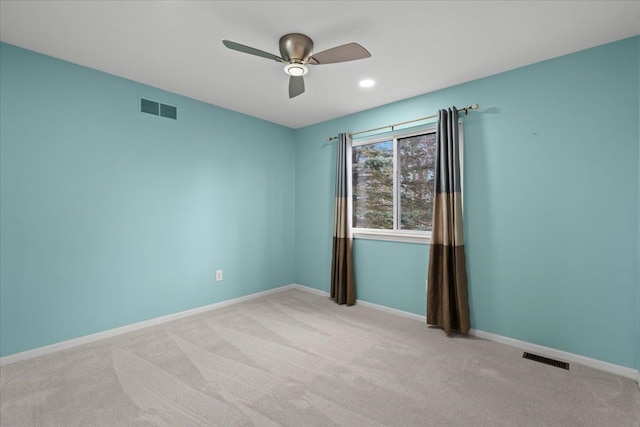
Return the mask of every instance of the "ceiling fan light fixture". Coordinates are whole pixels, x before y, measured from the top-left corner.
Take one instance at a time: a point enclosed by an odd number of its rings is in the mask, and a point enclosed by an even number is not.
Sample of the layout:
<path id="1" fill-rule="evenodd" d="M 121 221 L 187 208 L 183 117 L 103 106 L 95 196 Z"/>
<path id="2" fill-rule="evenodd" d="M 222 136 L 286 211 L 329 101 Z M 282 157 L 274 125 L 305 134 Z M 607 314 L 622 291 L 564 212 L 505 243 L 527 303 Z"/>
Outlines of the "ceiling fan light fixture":
<path id="1" fill-rule="evenodd" d="M 281 37 L 279 42 L 280 56 L 225 39 L 222 42 L 225 47 L 239 52 L 269 59 L 285 65 L 284 70 L 289 77 L 289 98 L 293 98 L 305 92 L 304 77 L 308 72 L 307 64 L 317 65 L 332 64 L 357 60 L 371 57 L 370 53 L 363 47 L 356 43 L 349 43 L 324 50 L 313 55 L 313 42 L 307 35 L 296 33 L 290 33 Z"/>
<path id="2" fill-rule="evenodd" d="M 291 76 L 297 77 L 298 76 L 303 76 L 307 74 L 308 70 L 308 69 L 304 64 L 298 63 L 293 63 L 285 65 L 284 69 L 285 73 Z"/>

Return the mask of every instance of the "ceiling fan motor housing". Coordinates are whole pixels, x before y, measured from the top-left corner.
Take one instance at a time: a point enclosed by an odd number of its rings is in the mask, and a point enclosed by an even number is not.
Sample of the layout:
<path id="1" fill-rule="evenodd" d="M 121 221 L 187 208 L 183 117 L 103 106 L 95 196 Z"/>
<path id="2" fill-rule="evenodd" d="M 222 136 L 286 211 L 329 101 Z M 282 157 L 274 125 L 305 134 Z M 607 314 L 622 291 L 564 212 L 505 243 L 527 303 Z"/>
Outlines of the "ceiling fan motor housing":
<path id="1" fill-rule="evenodd" d="M 285 34 L 280 38 L 279 45 L 280 52 L 283 59 L 288 62 L 291 61 L 307 63 L 312 54 L 313 46 L 313 41 L 305 35 L 297 33 Z"/>

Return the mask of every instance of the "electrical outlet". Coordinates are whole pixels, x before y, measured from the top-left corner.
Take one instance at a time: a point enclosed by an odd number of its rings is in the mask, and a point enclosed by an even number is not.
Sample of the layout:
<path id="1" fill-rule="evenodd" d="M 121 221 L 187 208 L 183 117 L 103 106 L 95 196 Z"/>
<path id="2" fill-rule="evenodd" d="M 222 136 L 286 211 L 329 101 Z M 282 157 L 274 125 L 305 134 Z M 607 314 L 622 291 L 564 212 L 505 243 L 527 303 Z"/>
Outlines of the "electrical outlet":
<path id="1" fill-rule="evenodd" d="M 223 271 L 221 270 L 216 270 L 216 281 L 222 281 L 223 279 Z"/>

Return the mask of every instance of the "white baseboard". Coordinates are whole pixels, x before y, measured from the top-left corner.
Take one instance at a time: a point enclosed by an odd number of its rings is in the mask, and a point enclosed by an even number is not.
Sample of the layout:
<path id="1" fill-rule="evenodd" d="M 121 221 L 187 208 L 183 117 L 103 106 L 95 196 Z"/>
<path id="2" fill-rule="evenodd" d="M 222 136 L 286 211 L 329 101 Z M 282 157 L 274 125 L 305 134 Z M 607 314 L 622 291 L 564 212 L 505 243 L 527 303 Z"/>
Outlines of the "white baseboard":
<path id="1" fill-rule="evenodd" d="M 176 313 L 93 334 L 6 356 L 0 358 L 0 366 L 6 365 L 48 354 L 119 335 L 217 309 L 290 289 L 297 289 L 326 297 L 330 297 L 328 292 L 298 284 L 291 284 L 276 288 Z M 470 329 L 469 334 L 483 339 L 508 345 L 556 359 L 577 363 L 597 369 L 630 378 L 636 381 L 640 389 L 640 371 L 575 354 L 475 329 Z M 412 313 L 357 299 L 357 304 L 411 319 L 426 322 L 426 317 Z"/>
<path id="2" fill-rule="evenodd" d="M 475 329 L 471 329 L 468 334 L 487 340 L 504 344 L 555 359 L 567 362 L 572 362 L 611 373 L 637 380 L 640 373 L 636 370 L 596 359 L 591 358 L 568 352 L 515 339 Z"/>
<path id="3" fill-rule="evenodd" d="M 324 291 L 314 288 L 303 285 L 297 284 L 290 285 L 297 289 L 314 294 L 325 297 L 330 297 L 330 296 L 329 292 Z"/>
<path id="4" fill-rule="evenodd" d="M 426 324 L 426 316 L 419 315 L 401 310 L 388 307 L 373 303 L 361 300 L 357 300 L 357 304 L 368 307 L 385 312 L 398 315 L 404 317 L 414 320 L 420 321 Z"/>
<path id="5" fill-rule="evenodd" d="M 0 366 L 18 362 L 85 344 L 112 337 L 179 319 L 236 304 L 296 287 L 296 285 L 285 285 L 280 287 L 247 295 L 240 297 L 200 307 L 172 314 L 151 319 L 85 336 L 80 337 L 6 356 L 0 358 Z"/>
<path id="6" fill-rule="evenodd" d="M 392 308 L 361 300 L 357 298 L 356 304 L 372 308 L 389 313 L 395 314 L 400 316 L 422 321 L 426 323 L 426 317 L 405 311 Z M 326 297 L 330 297 L 330 294 L 328 292 L 305 286 L 303 285 L 295 284 L 291 286 L 296 288 L 307 292 Z"/>
<path id="7" fill-rule="evenodd" d="M 523 341 L 475 329 L 470 329 L 469 335 L 518 348 L 548 357 L 576 363 L 636 380 L 640 389 L 640 371 L 591 358 Z M 426 316 L 416 314 L 360 300 L 357 300 L 357 304 L 423 322 L 426 322 Z M 329 293 L 302 285 L 295 284 L 291 285 L 297 289 L 329 297 Z"/>

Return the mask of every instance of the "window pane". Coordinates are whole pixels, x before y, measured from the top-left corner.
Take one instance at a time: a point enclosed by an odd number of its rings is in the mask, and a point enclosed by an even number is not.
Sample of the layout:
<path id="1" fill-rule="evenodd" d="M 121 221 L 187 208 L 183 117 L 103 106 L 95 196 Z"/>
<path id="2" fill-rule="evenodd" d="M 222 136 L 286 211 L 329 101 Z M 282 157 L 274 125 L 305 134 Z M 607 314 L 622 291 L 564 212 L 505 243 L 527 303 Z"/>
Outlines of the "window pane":
<path id="1" fill-rule="evenodd" d="M 353 226 L 358 228 L 393 229 L 393 140 L 378 143 L 362 145 L 353 147 L 352 154 L 353 165 L 352 169 L 353 195 Z"/>
<path id="2" fill-rule="evenodd" d="M 398 139 L 399 173 L 400 205 L 400 228 L 407 230 L 431 231 L 432 225 L 434 190 L 434 175 L 436 148 L 435 139 L 435 132 L 411 137 Z"/>

